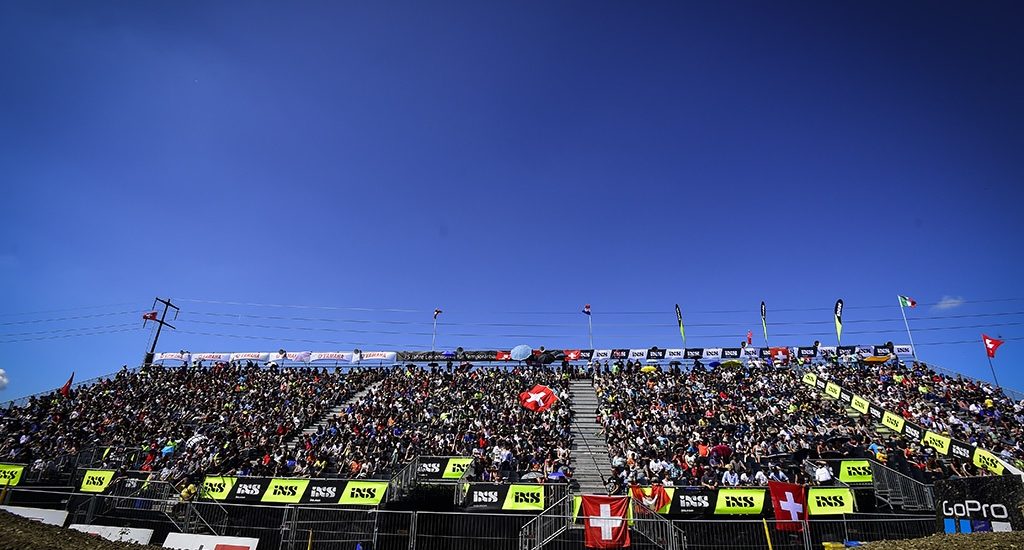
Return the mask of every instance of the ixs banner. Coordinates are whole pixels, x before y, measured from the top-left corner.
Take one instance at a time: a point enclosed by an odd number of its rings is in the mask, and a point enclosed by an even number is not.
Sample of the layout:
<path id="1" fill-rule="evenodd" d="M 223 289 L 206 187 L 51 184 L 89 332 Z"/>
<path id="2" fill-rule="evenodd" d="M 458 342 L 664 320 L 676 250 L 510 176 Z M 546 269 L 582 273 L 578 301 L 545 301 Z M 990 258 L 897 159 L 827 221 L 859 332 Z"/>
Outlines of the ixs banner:
<path id="1" fill-rule="evenodd" d="M 242 550 L 257 550 L 259 539 L 255 538 L 220 536 L 176 533 L 168 533 L 162 547 L 179 550 L 215 550 L 219 549 Z"/>
<path id="2" fill-rule="evenodd" d="M 756 489 L 744 489 L 720 488 L 717 495 L 714 512 L 715 515 L 759 515 L 763 512 L 766 491 L 762 488 Z"/>
<path id="3" fill-rule="evenodd" d="M 854 498 L 851 490 L 847 488 L 831 488 L 811 487 L 808 491 L 807 501 L 809 515 L 833 515 L 854 513 Z"/>
<path id="4" fill-rule="evenodd" d="M 545 502 L 544 485 L 538 484 L 513 484 L 509 485 L 486 483 L 471 483 L 464 494 L 462 506 L 467 509 L 486 510 L 531 511 L 543 511 Z"/>
<path id="5" fill-rule="evenodd" d="M 826 384 L 825 389 L 825 394 L 835 399 L 840 398 L 841 390 L 840 386 L 830 381 Z"/>
<path id="6" fill-rule="evenodd" d="M 850 407 L 862 414 L 868 414 L 870 406 L 869 402 L 865 399 L 857 395 L 853 395 L 851 400 Z"/>
<path id="7" fill-rule="evenodd" d="M 1017 476 L 993 476 L 950 479 L 937 481 L 935 485 L 936 519 L 938 532 L 953 533 L 968 533 L 978 531 L 1018 531 L 1024 529 L 1024 516 L 1021 511 L 1024 506 L 1024 486 Z"/>
<path id="8" fill-rule="evenodd" d="M 25 467 L 24 465 L 10 464 L 0 464 L 0 486 L 15 486 L 19 484 Z"/>
<path id="9" fill-rule="evenodd" d="M 418 458 L 417 474 L 417 478 L 421 480 L 456 481 L 461 478 L 465 471 L 472 462 L 472 458 L 462 457 L 427 456 Z"/>
<path id="10" fill-rule="evenodd" d="M 104 493 L 108 488 L 115 472 L 112 470 L 86 470 L 80 485 L 80 491 L 87 493 Z"/>
<path id="11" fill-rule="evenodd" d="M 869 460 L 844 460 L 840 462 L 839 471 L 839 480 L 844 483 L 853 484 L 872 484 L 873 478 L 871 466 Z"/>

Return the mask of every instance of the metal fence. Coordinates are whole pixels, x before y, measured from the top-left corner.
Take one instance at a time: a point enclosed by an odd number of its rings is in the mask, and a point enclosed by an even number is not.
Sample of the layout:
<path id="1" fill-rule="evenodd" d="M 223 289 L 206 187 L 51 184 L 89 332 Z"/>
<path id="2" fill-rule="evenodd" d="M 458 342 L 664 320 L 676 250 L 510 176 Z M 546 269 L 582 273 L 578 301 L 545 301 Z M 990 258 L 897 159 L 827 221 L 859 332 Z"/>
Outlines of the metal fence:
<path id="1" fill-rule="evenodd" d="M 520 531 L 536 517 L 529 514 L 401 511 L 320 506 L 223 504 L 209 501 L 181 502 L 174 498 L 153 499 L 130 495 L 70 495 L 70 499 L 45 501 L 58 493 L 11 488 L 6 495 L 7 504 L 26 505 L 69 510 L 69 522 L 154 529 L 154 543 L 159 544 L 170 531 L 259 538 L 259 550 L 345 550 L 361 545 L 364 550 L 478 550 L 520 550 Z M 651 550 L 672 547 L 697 550 L 720 548 L 743 550 L 767 548 L 766 536 L 778 550 L 806 550 L 822 548 L 822 542 L 867 541 L 923 537 L 935 533 L 935 517 L 857 514 L 833 519 L 815 519 L 801 523 L 801 530 L 786 531 L 774 519 L 736 520 L 728 519 L 674 520 L 668 535 L 664 530 L 665 519 L 634 517 L 630 525 L 633 550 Z M 554 550 L 581 549 L 583 540 L 582 518 L 556 514 L 550 517 L 552 523 L 567 527 L 549 537 L 543 548 Z"/>

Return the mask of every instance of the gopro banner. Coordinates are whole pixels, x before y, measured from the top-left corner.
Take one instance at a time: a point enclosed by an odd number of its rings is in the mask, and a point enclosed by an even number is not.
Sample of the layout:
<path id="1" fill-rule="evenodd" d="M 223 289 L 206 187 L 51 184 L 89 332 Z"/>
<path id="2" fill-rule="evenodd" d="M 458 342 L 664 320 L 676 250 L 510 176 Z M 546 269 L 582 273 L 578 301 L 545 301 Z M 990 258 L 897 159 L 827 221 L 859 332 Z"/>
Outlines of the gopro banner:
<path id="1" fill-rule="evenodd" d="M 940 480 L 935 483 L 936 519 L 938 532 L 955 533 L 1017 531 L 1024 529 L 1024 517 L 1021 510 L 1024 505 L 1024 486 L 1018 476 L 1002 476 L 998 477 L 974 477 Z"/>

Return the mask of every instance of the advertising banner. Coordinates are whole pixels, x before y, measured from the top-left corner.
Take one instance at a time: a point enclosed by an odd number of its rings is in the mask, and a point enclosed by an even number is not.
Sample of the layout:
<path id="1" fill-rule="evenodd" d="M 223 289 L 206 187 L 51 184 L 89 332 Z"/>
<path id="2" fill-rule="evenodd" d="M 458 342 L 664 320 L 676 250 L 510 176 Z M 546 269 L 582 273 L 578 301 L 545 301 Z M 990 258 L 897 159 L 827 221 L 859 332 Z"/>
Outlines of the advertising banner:
<path id="1" fill-rule="evenodd" d="M 858 484 L 863 483 L 870 484 L 873 480 L 872 470 L 868 460 L 844 460 L 840 462 L 839 473 L 839 480 L 844 483 L 851 484 Z"/>
<path id="2" fill-rule="evenodd" d="M 763 511 L 766 491 L 762 488 L 758 489 L 746 489 L 720 488 L 717 495 L 714 512 L 715 515 L 760 515 Z"/>
<path id="3" fill-rule="evenodd" d="M 821 515 L 828 515 L 849 514 L 854 512 L 854 498 L 851 490 L 847 488 L 833 488 L 811 487 L 808 491 L 808 513 L 810 516 Z"/>
<path id="4" fill-rule="evenodd" d="M 215 550 L 219 549 L 242 550 L 257 550 L 259 539 L 254 538 L 221 536 L 175 533 L 168 533 L 163 546 L 165 548 L 180 550 Z"/>
<path id="5" fill-rule="evenodd" d="M 10 464 L 0 464 L 0 486 L 17 486 L 21 479 L 25 467 L 24 465 Z"/>
<path id="6" fill-rule="evenodd" d="M 114 527 L 99 525 L 71 524 L 67 528 L 74 530 L 101 537 L 105 539 L 117 542 L 129 542 L 144 545 L 149 544 L 154 532 L 152 529 L 133 528 L 123 527 Z"/>
<path id="7" fill-rule="evenodd" d="M 1024 486 L 1018 476 L 1002 476 L 998 477 L 975 477 L 940 480 L 935 483 L 935 492 L 937 532 L 954 533 L 1017 531 L 1024 529 L 1024 516 L 1021 511 L 1024 506 Z"/>

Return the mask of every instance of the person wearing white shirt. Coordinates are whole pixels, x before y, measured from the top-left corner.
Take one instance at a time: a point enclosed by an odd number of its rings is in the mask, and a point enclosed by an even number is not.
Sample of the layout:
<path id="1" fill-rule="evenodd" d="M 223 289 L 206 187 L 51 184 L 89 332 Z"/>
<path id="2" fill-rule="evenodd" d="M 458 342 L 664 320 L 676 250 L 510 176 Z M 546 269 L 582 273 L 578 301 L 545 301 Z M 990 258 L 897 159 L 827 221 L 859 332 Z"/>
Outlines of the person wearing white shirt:
<path id="1" fill-rule="evenodd" d="M 724 474 L 723 474 L 721 482 L 723 486 L 735 486 L 739 485 L 739 476 L 735 473 L 730 464 L 727 468 Z"/>

